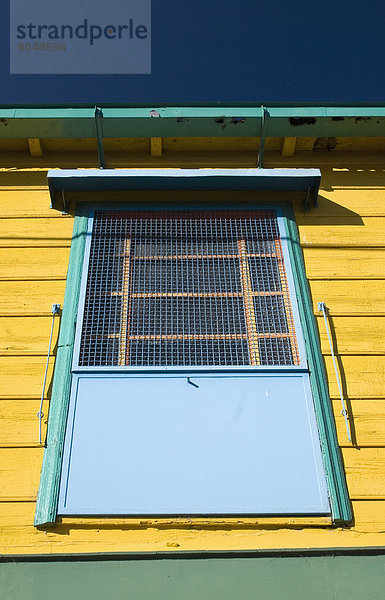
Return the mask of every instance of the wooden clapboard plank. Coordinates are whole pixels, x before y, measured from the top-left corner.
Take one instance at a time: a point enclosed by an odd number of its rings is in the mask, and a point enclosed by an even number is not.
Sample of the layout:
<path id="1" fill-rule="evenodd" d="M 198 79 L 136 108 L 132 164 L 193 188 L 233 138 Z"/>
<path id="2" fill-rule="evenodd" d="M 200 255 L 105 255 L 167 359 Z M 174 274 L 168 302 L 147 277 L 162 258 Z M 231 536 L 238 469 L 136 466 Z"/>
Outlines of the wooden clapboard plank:
<path id="1" fill-rule="evenodd" d="M 0 316 L 17 316 L 21 315 L 26 316 L 51 316 L 52 303 L 59 303 L 63 305 L 65 286 L 65 279 L 61 280 L 51 280 L 43 281 L 39 280 L 31 281 L 0 281 Z"/>
<path id="2" fill-rule="evenodd" d="M 53 248 L 45 247 L 36 247 L 27 249 L 23 247 L 15 248 L 0 248 L 0 279 L 5 280 L 40 280 L 61 279 L 65 278 L 67 273 L 70 249 L 69 247 L 57 247 Z"/>
<path id="3" fill-rule="evenodd" d="M 343 375 L 344 388 L 348 397 L 357 398 L 385 398 L 385 356 L 342 356 L 341 360 Z M 331 356 L 326 356 L 325 361 L 329 383 L 330 394 L 334 398 L 339 398 L 339 393 L 336 378 Z"/>
<path id="4" fill-rule="evenodd" d="M 328 324 L 332 334 L 334 352 L 337 354 L 381 354 L 385 355 L 385 346 L 383 342 L 385 338 L 385 316 L 374 317 L 360 316 L 354 317 L 334 316 L 330 315 L 328 318 Z M 317 314 L 317 322 L 320 334 L 322 353 L 327 354 L 331 353 L 326 327 L 322 313 Z"/>
<path id="5" fill-rule="evenodd" d="M 73 227 L 73 218 L 68 216 L 63 216 L 61 219 L 49 218 L 0 219 L 0 247 L 45 247 L 68 246 L 71 244 L 72 231 Z"/>
<path id="6" fill-rule="evenodd" d="M 0 354 L 21 355 L 35 354 L 36 355 L 47 356 L 49 342 L 52 323 L 52 313 L 51 316 L 39 317 L 41 316 L 32 316 L 26 317 L 22 316 L 4 317 L 0 317 Z M 51 349 L 51 356 L 55 351 L 60 323 L 60 317 L 55 317 L 53 335 Z"/>
<path id="7" fill-rule="evenodd" d="M 26 217 L 47 218 L 53 218 L 58 219 L 62 217 L 61 212 L 50 208 L 50 197 L 47 184 L 45 187 L 38 188 L 34 187 L 27 190 L 24 188 L 8 188 L 2 190 L 0 185 L 0 193 L 2 197 L 2 212 L 1 216 L 4 218 Z"/>
<path id="8" fill-rule="evenodd" d="M 30 554 L 114 552 L 166 551 L 172 549 L 182 551 L 270 549 L 295 548 L 367 547 L 385 546 L 385 501 L 353 501 L 354 524 L 350 528 L 302 526 L 295 523 L 295 519 L 285 521 L 278 519 L 178 519 L 176 528 L 174 519 L 74 518 L 59 519 L 58 523 L 48 529 L 37 530 L 33 525 L 35 502 L 14 502 L 0 503 L 0 550 L 6 554 Z"/>
<path id="9" fill-rule="evenodd" d="M 30 191 L 47 189 L 47 168 L 35 168 L 31 169 L 30 165 L 24 169 L 24 168 L 17 164 L 17 169 L 0 171 L 0 190 L 5 198 L 8 190 L 18 190 L 27 196 Z M 24 148 L 28 151 L 28 145 L 27 140 L 25 140 Z M 21 157 L 21 161 L 24 162 L 24 157 Z M 7 139 L 7 144 L 9 143 Z"/>
<path id="10" fill-rule="evenodd" d="M 298 218 L 297 222 L 299 230 L 301 244 L 306 247 L 311 246 L 331 246 L 336 247 L 347 246 L 356 248 L 365 247 L 385 247 L 384 218 L 378 217 L 364 217 L 354 216 L 348 217 L 320 218 L 310 224 L 306 218 Z"/>
<path id="11" fill-rule="evenodd" d="M 385 498 L 385 448 L 361 448 L 347 447 L 342 449 L 342 452 L 350 497 L 358 499 L 361 498 Z"/>
<path id="12" fill-rule="evenodd" d="M 364 315 L 379 313 L 385 315 L 385 279 L 381 280 L 339 280 L 341 281 L 320 280 L 310 281 L 310 287 L 313 300 L 313 308 L 315 313 L 318 314 L 317 302 L 324 300 L 331 315 L 337 314 L 341 314 L 354 316 L 359 314 Z"/>
<path id="13" fill-rule="evenodd" d="M 379 538 L 385 535 L 385 500 L 375 500 L 367 501 L 353 500 L 352 504 L 353 506 L 353 513 L 355 521 L 353 531 L 371 534 L 376 534 Z"/>
<path id="14" fill-rule="evenodd" d="M 375 280 L 385 279 L 385 257 L 383 249 L 363 248 L 319 248 L 304 247 L 303 249 L 307 276 L 311 279 L 334 280 L 339 279 L 343 280 L 354 279 L 377 279 Z"/>
<path id="15" fill-rule="evenodd" d="M 40 406 L 40 400 L 36 399 L 14 400 L 8 400 L 0 399 L 0 419 L 1 423 L 0 432 L 0 445 L 7 445 L 12 446 L 34 444 L 38 443 L 38 432 L 39 424 L 37 416 Z M 48 401 L 44 401 L 43 406 L 43 410 L 44 416 L 42 420 L 42 438 L 44 440 L 48 415 Z"/>
<path id="16" fill-rule="evenodd" d="M 305 213 L 299 203 L 296 207 L 296 216 L 301 219 L 310 221 L 317 218 L 326 217 L 341 217 L 341 218 L 358 216 L 385 216 L 385 188 L 382 180 L 380 189 L 375 188 L 373 189 L 369 179 L 363 175 L 359 189 L 342 189 L 336 186 L 335 177 L 335 173 L 329 174 L 327 169 L 321 169 L 322 177 L 320 189 L 318 197 L 318 206 Z M 366 179 L 368 187 L 364 188 Z"/>
<path id="17" fill-rule="evenodd" d="M 0 448 L 0 499 L 13 498 L 17 498 L 36 497 L 38 489 L 43 453 L 43 448 L 38 447 L 34 448 Z"/>
<path id="18" fill-rule="evenodd" d="M 385 446 L 385 399 L 369 399 L 363 400 L 353 399 L 350 403 L 349 418 L 351 426 L 355 433 L 357 445 L 372 446 Z M 342 408 L 340 399 L 333 399 L 333 407 L 339 442 L 340 444 L 350 446 L 347 436 L 344 418 L 341 413 Z"/>
<path id="19" fill-rule="evenodd" d="M 46 361 L 46 356 L 0 356 L 0 398 L 17 398 L 21 397 L 30 398 L 40 397 L 42 390 Z M 52 381 L 54 359 L 53 356 L 50 360 L 47 378 L 46 393 L 46 397 L 49 393 L 49 389 Z"/>

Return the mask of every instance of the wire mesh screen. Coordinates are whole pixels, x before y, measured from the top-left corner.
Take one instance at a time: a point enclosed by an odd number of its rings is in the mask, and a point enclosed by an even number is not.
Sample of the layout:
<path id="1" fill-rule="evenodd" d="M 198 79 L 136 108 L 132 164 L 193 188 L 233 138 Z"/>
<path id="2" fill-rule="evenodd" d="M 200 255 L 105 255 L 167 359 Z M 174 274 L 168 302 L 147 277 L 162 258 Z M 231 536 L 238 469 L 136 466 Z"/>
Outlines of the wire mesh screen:
<path id="1" fill-rule="evenodd" d="M 79 362 L 80 366 L 196 366 L 293 365 L 300 364 L 276 214 L 272 211 L 163 211 L 99 211 L 95 213 L 90 254 Z"/>

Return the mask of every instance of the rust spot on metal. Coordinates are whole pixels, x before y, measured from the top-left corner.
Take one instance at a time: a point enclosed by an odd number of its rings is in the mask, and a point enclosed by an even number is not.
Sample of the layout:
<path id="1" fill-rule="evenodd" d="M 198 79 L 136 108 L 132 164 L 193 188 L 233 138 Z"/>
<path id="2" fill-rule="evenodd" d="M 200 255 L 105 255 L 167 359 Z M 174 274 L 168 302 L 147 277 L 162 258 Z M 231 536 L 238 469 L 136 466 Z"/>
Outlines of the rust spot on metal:
<path id="1" fill-rule="evenodd" d="M 239 123 L 243 123 L 247 120 L 246 119 L 245 117 L 229 117 L 221 116 L 214 119 L 214 123 L 221 125 L 221 129 L 225 129 L 228 124 L 232 124 L 236 125 Z"/>
<path id="2" fill-rule="evenodd" d="M 291 117 L 293 118 L 289 118 L 289 121 L 292 126 L 311 125 L 315 124 L 317 120 L 313 117 Z"/>
<path id="3" fill-rule="evenodd" d="M 371 121 L 371 117 L 358 117 L 354 118 L 354 120 L 356 124 L 360 122 L 366 122 Z"/>
<path id="4" fill-rule="evenodd" d="M 344 121 L 345 118 L 340 116 L 334 116 L 336 117 L 332 117 L 331 120 L 334 121 Z"/>
<path id="5" fill-rule="evenodd" d="M 8 125 L 8 119 L 4 118 L 1 118 L 0 121 L 2 123 L 6 126 Z"/>

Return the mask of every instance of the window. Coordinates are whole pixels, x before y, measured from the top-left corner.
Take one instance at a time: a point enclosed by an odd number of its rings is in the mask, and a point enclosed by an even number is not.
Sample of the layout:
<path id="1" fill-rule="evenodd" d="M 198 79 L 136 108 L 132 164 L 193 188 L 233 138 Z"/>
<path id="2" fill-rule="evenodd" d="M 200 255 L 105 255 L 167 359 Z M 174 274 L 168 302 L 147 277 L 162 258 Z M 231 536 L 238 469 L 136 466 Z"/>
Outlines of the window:
<path id="1" fill-rule="evenodd" d="M 230 210 L 162 210 L 97 210 L 89 217 L 71 377 L 71 388 L 60 483 L 58 514 L 65 515 L 97 514 L 104 515 L 323 515 L 343 513 L 344 483 L 337 452 L 326 435 L 328 416 L 320 413 L 321 385 L 315 389 L 312 357 L 305 355 L 303 298 L 299 297 L 298 271 L 284 218 L 276 208 Z"/>

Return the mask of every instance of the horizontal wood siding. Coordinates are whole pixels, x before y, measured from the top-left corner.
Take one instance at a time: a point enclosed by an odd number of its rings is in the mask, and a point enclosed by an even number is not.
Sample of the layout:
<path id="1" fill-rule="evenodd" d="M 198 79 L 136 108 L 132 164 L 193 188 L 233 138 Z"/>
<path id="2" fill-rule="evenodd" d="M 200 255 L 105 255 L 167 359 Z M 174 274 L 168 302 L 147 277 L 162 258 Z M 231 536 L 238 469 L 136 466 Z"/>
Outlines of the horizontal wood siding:
<path id="1" fill-rule="evenodd" d="M 55 282 L 66 278 L 70 250 L 69 246 L 57 248 L 49 247 L 29 247 L 27 253 L 25 247 L 21 246 L 20 247 L 4 248 L 0 247 L 0 281 L 8 282 L 13 281 L 20 282 L 29 281 L 36 282 L 37 286 L 46 281 Z M 8 220 L 9 226 L 12 226 L 13 221 Z M 52 227 L 56 223 L 52 220 Z"/>
<path id="2" fill-rule="evenodd" d="M 37 530 L 33 525 L 35 506 L 33 501 L 12 501 L 0 503 L 0 543 L 5 552 L 11 554 L 56 553 L 60 552 L 79 553 L 174 551 L 253 549 L 277 548 L 281 549 L 322 547 L 329 548 L 334 546 L 343 547 L 377 546 L 385 544 L 384 524 L 385 520 L 385 504 L 383 500 L 372 499 L 371 501 L 361 500 L 352 502 L 355 518 L 354 525 L 347 529 L 328 527 L 304 527 L 285 525 L 265 525 L 262 519 L 238 519 L 226 523 L 222 520 L 212 527 L 207 520 L 201 520 L 194 524 L 182 518 L 175 527 L 170 520 L 156 520 L 102 519 L 63 519 L 55 527 L 44 530 Z"/>
<path id="3" fill-rule="evenodd" d="M 65 278 L 62 279 L 50 280 L 39 280 L 33 279 L 24 281 L 16 280 L 12 280 L 0 281 L 0 318 L 11 317 L 18 317 L 22 316 L 26 318 L 35 317 L 51 317 L 52 304 L 51 299 L 57 297 L 64 298 Z"/>
<path id="4" fill-rule="evenodd" d="M 325 282 L 332 280 L 346 281 L 353 280 L 365 281 L 370 280 L 385 280 L 385 269 L 384 250 L 378 248 L 360 247 L 362 248 L 344 246 L 342 247 L 313 247 L 305 245 L 303 249 L 307 272 L 310 283 L 314 280 L 321 280 Z M 333 290 L 333 284 L 329 286 Z"/>
<path id="5" fill-rule="evenodd" d="M 63 301 L 73 223 L 73 217 L 50 210 L 44 170 L 0 173 L 0 198 L 2 210 L 0 221 L 0 431 L 0 553 L 101 552 L 207 550 L 375 546 L 385 545 L 385 309 L 385 176 L 382 171 L 333 169 L 329 158 L 324 172 L 318 207 L 305 214 L 297 201 L 296 213 L 312 297 L 314 314 L 318 325 L 338 432 L 354 514 L 354 524 L 345 528 L 322 525 L 301 524 L 293 519 L 180 519 L 176 522 L 170 519 L 60 519 L 55 526 L 42 530 L 34 529 L 33 522 L 43 451 L 38 442 L 38 413 L 51 323 L 51 305 Z M 348 442 L 325 326 L 317 307 L 319 301 L 325 302 L 329 310 L 338 364 L 349 412 L 355 445 Z M 55 324 L 44 405 L 43 436 L 45 432 L 60 319 Z M 239 199 L 239 194 L 222 194 L 222 200 Z M 135 193 L 137 202 L 149 197 L 142 193 Z M 164 192 L 155 195 L 158 202 L 166 197 Z M 190 193 L 182 196 L 183 203 L 193 197 Z M 213 193 L 214 200 L 221 200 L 219 193 Z"/>
<path id="6" fill-rule="evenodd" d="M 46 218 L 26 218 L 4 219 L 0 220 L 0 247 L 9 248 L 28 248 L 32 247 L 41 248 L 56 248 L 69 247 L 71 243 L 71 238 L 73 223 L 71 217 L 63 217 L 61 220 L 54 217 Z"/>
<path id="7" fill-rule="evenodd" d="M 40 398 L 31 399 L 25 398 L 18 401 L 14 399 L 3 399 L 0 402 L 0 420 L 1 424 L 0 433 L 0 447 L 20 447 L 33 446 L 38 444 L 38 424 L 37 413 L 40 407 Z M 43 402 L 43 409 L 44 417 L 42 421 L 43 429 L 42 433 L 44 438 L 48 414 L 48 399 Z"/>

